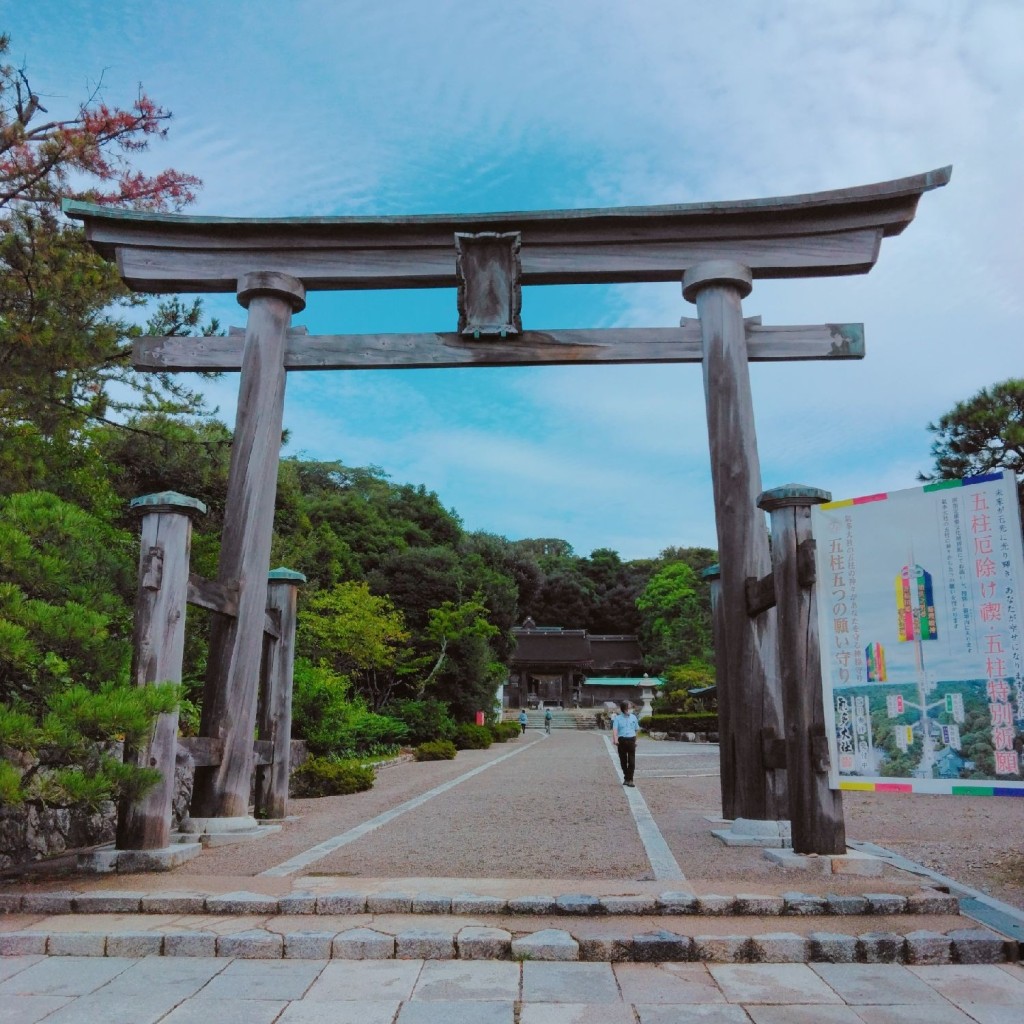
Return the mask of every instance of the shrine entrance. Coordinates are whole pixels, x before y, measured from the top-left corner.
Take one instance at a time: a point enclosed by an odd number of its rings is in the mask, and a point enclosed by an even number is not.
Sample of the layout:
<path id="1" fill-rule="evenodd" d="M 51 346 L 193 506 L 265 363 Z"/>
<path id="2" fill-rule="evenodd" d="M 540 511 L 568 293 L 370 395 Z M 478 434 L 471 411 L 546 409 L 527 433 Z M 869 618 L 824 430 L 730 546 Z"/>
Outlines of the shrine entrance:
<path id="1" fill-rule="evenodd" d="M 839 793 L 828 791 L 820 690 L 813 699 L 815 666 L 798 634 L 813 598 L 813 579 L 807 578 L 805 512 L 821 494 L 802 487 L 762 494 L 748 367 L 749 360 L 847 360 L 864 356 L 862 324 L 767 326 L 741 309 L 756 280 L 862 274 L 873 268 L 883 239 L 901 233 L 912 221 L 921 195 L 950 181 L 950 167 L 916 176 L 844 190 L 748 201 L 589 210 L 362 218 L 237 219 L 150 214 L 65 201 L 65 213 L 83 221 L 89 242 L 116 265 L 129 288 L 144 292 L 234 292 L 249 316 L 245 330 L 210 338 L 144 337 L 135 342 L 134 366 L 141 371 L 237 371 L 241 379 L 217 581 L 189 580 L 189 600 L 214 610 L 200 733 L 214 752 L 196 772 L 192 817 L 247 828 L 259 688 L 268 623 L 268 573 L 286 374 L 292 370 L 695 362 L 703 366 L 720 567 L 715 611 L 723 812 L 727 818 L 791 820 L 797 852 L 846 852 Z M 524 329 L 521 314 L 522 285 L 679 282 L 698 315 L 672 327 L 559 330 Z M 290 327 L 291 316 L 305 307 L 306 291 L 458 287 L 457 329 L 452 333 L 315 335 Z M 163 767 L 166 782 L 132 810 L 140 825 L 118 843 L 123 849 L 149 849 L 166 842 L 174 751 L 164 743 L 138 753 L 140 760 Z M 273 745 L 271 768 L 287 780 L 287 734 Z M 155 679 L 144 668 L 137 623 L 135 679 L 140 686 Z M 773 516 L 775 573 L 759 498 Z M 160 591 L 161 575 L 150 564 L 141 590 Z M 777 636 L 776 600 L 780 619 L 793 612 L 789 638 Z M 182 617 L 180 608 L 167 607 L 166 631 Z M 173 678 L 173 656 L 162 666 L 160 679 Z"/>

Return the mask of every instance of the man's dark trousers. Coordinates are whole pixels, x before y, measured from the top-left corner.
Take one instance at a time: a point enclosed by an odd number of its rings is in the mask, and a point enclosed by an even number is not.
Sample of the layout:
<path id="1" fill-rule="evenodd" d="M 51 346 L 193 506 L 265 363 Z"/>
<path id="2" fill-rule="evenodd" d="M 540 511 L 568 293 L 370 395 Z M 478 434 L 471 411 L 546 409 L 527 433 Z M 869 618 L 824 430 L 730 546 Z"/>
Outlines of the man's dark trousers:
<path id="1" fill-rule="evenodd" d="M 623 774 L 623 781 L 631 783 L 633 779 L 635 767 L 636 737 L 623 738 L 619 737 L 617 746 L 620 763 Z"/>

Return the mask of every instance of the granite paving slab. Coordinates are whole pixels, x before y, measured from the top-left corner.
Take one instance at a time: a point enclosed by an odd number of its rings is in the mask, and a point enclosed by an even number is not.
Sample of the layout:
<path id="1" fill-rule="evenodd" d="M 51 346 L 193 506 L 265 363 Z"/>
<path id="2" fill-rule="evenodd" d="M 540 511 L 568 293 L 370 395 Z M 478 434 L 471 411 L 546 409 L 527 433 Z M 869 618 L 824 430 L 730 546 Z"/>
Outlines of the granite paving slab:
<path id="1" fill-rule="evenodd" d="M 69 957 L 48 957 L 39 961 L 0 983 L 0 999 L 15 994 L 59 996 L 80 996 L 93 992 L 132 966 L 134 962 L 129 959 L 115 958 Z"/>
<path id="2" fill-rule="evenodd" d="M 846 1003 L 856 1005 L 884 1004 L 888 1005 L 938 1003 L 943 1001 L 939 993 L 920 978 L 911 969 L 898 964 L 822 964 L 811 965 L 811 969 L 839 994 Z"/>
<path id="3" fill-rule="evenodd" d="M 285 1001 L 277 999 L 234 999 L 216 998 L 200 995 L 175 1009 L 161 1020 L 160 1024 L 238 1024 L 274 1024 L 289 1004 Z"/>
<path id="4" fill-rule="evenodd" d="M 328 1003 L 324 1002 L 313 1003 L 308 1000 L 291 1003 L 278 1020 L 277 1024 L 393 1024 L 401 1004 L 397 1001 L 367 1000 Z"/>
<path id="5" fill-rule="evenodd" d="M 514 1007 L 512 1003 L 495 1001 L 460 1001 L 444 1002 L 412 1001 L 402 1005 L 395 1024 L 514 1024 Z"/>
<path id="6" fill-rule="evenodd" d="M 526 962 L 522 966 L 522 1002 L 593 1003 L 620 1002 L 621 998 L 612 968 L 610 964 L 570 962 Z"/>
<path id="7" fill-rule="evenodd" d="M 1024 1016 L 1024 979 L 1019 978 L 995 965 L 952 965 L 943 967 L 917 966 L 907 968 L 911 973 L 955 1005 L 963 1007 L 975 1003 L 995 1005 L 1016 1005 L 1022 1008 L 1022 1016 Z"/>
<path id="8" fill-rule="evenodd" d="M 704 965 L 683 963 L 663 963 L 659 964 L 616 964 L 613 970 L 626 1003 L 661 1004 L 722 1003 L 726 1001 L 718 986 Z"/>
<path id="9" fill-rule="evenodd" d="M 374 1001 L 383 1002 L 405 1000 L 409 998 L 423 965 L 418 961 L 342 961 L 337 960 L 327 963 L 304 997 L 303 1002 L 326 1003 L 353 1001 Z"/>
<path id="10" fill-rule="evenodd" d="M 412 993 L 412 999 L 440 1001 L 475 1000 L 485 1001 L 498 999 L 517 1000 L 519 996 L 520 969 L 518 964 L 508 962 L 474 961 L 465 962 L 427 961 L 423 966 Z"/>
<path id="11" fill-rule="evenodd" d="M 751 1003 L 786 1004 L 817 1003 L 841 1003 L 839 996 L 818 977 L 806 964 L 782 964 L 718 965 L 709 965 L 708 969 L 729 1002 L 745 1004 Z"/>
<path id="12" fill-rule="evenodd" d="M 234 960 L 210 981 L 203 991 L 206 996 L 225 999 L 278 999 L 286 1001 L 301 999 L 326 966 L 324 961 L 281 960 L 266 962 L 260 961 Z"/>
<path id="13" fill-rule="evenodd" d="M 724 1003 L 719 1004 L 693 1004 L 682 1007 L 657 1004 L 650 1005 L 640 1004 L 635 1007 L 639 1024 L 749 1024 L 750 1018 L 741 1006 Z"/>
<path id="14" fill-rule="evenodd" d="M 536 1003 L 522 1005 L 518 1024 L 636 1024 L 632 1008 L 624 1004 L 549 1004 Z M 680 1021 L 678 1015 L 673 1020 Z"/>

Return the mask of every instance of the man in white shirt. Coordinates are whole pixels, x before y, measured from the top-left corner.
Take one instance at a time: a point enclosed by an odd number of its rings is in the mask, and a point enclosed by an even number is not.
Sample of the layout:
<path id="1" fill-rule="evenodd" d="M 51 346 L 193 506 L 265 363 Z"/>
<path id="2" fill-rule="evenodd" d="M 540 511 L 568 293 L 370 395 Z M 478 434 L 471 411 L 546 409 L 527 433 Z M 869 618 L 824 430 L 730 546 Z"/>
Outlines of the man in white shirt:
<path id="1" fill-rule="evenodd" d="M 612 725 L 612 743 L 616 746 L 623 774 L 623 785 L 635 788 L 633 780 L 635 768 L 636 739 L 639 727 L 638 719 L 632 712 L 632 704 L 628 701 L 621 701 L 620 706 L 620 713 L 614 717 Z"/>

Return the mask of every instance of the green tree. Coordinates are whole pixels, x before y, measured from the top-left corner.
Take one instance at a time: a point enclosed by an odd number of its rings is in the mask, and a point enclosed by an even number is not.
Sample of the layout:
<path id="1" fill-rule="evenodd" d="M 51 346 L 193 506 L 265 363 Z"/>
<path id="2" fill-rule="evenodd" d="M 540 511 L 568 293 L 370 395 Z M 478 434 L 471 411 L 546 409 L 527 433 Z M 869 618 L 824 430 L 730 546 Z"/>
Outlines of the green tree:
<path id="1" fill-rule="evenodd" d="M 707 612 L 703 605 L 698 579 L 694 570 L 684 562 L 674 562 L 665 566 L 653 575 L 636 603 L 642 617 L 641 635 L 646 660 L 656 672 L 668 666 L 684 664 L 694 658 L 707 660 L 710 656 L 710 635 Z"/>
<path id="2" fill-rule="evenodd" d="M 97 687 L 104 682 L 126 680 L 130 658 L 131 611 L 129 602 L 134 590 L 136 545 L 131 536 L 76 506 L 45 492 L 29 492 L 0 498 L 0 701 L 18 699 L 38 708 L 53 693 L 75 682 Z"/>
<path id="3" fill-rule="evenodd" d="M 438 654 L 434 664 L 420 686 L 417 698 L 428 697 L 442 700 L 448 704 L 456 720 L 470 721 L 478 710 L 489 711 L 493 704 L 497 685 L 503 674 L 503 666 L 496 658 L 491 643 L 502 632 L 489 621 L 487 608 L 480 593 L 465 602 L 445 602 L 438 608 L 431 610 L 425 634 Z"/>
<path id="4" fill-rule="evenodd" d="M 348 677 L 374 710 L 379 710 L 387 701 L 398 683 L 409 656 L 408 644 L 410 637 L 402 615 L 388 598 L 372 594 L 366 582 L 350 581 L 312 595 L 298 617 L 297 650 L 316 664 L 324 664 L 338 675 Z"/>
<path id="5" fill-rule="evenodd" d="M 936 422 L 928 424 L 928 430 L 936 436 L 930 449 L 935 463 L 932 472 L 918 475 L 924 481 L 957 479 L 1007 469 L 1014 473 L 1018 481 L 1018 491 L 1024 495 L 1021 482 L 1024 475 L 1024 379 L 1012 378 L 980 390 L 967 400 L 959 402 Z"/>
<path id="6" fill-rule="evenodd" d="M 11 40 L 0 35 L 0 478 L 4 492 L 44 487 L 59 490 L 45 476 L 58 477 L 66 459 L 80 476 L 89 451 L 80 436 L 85 424 L 117 417 L 130 409 L 196 411 L 202 406 L 198 395 L 166 375 L 138 375 L 130 367 L 130 340 L 141 331 L 126 314 L 146 300 L 127 291 L 114 266 L 100 257 L 85 241 L 83 232 L 63 219 L 59 204 L 63 197 L 149 209 L 176 209 L 192 200 L 199 180 L 171 169 L 148 176 L 135 169 L 132 159 L 154 139 L 164 136 L 170 115 L 141 92 L 129 108 L 112 107 L 98 99 L 98 91 L 69 113 L 51 116 L 31 87 L 26 70 L 5 62 Z M 199 316 L 199 307 L 169 303 L 158 318 L 183 330 Z"/>

